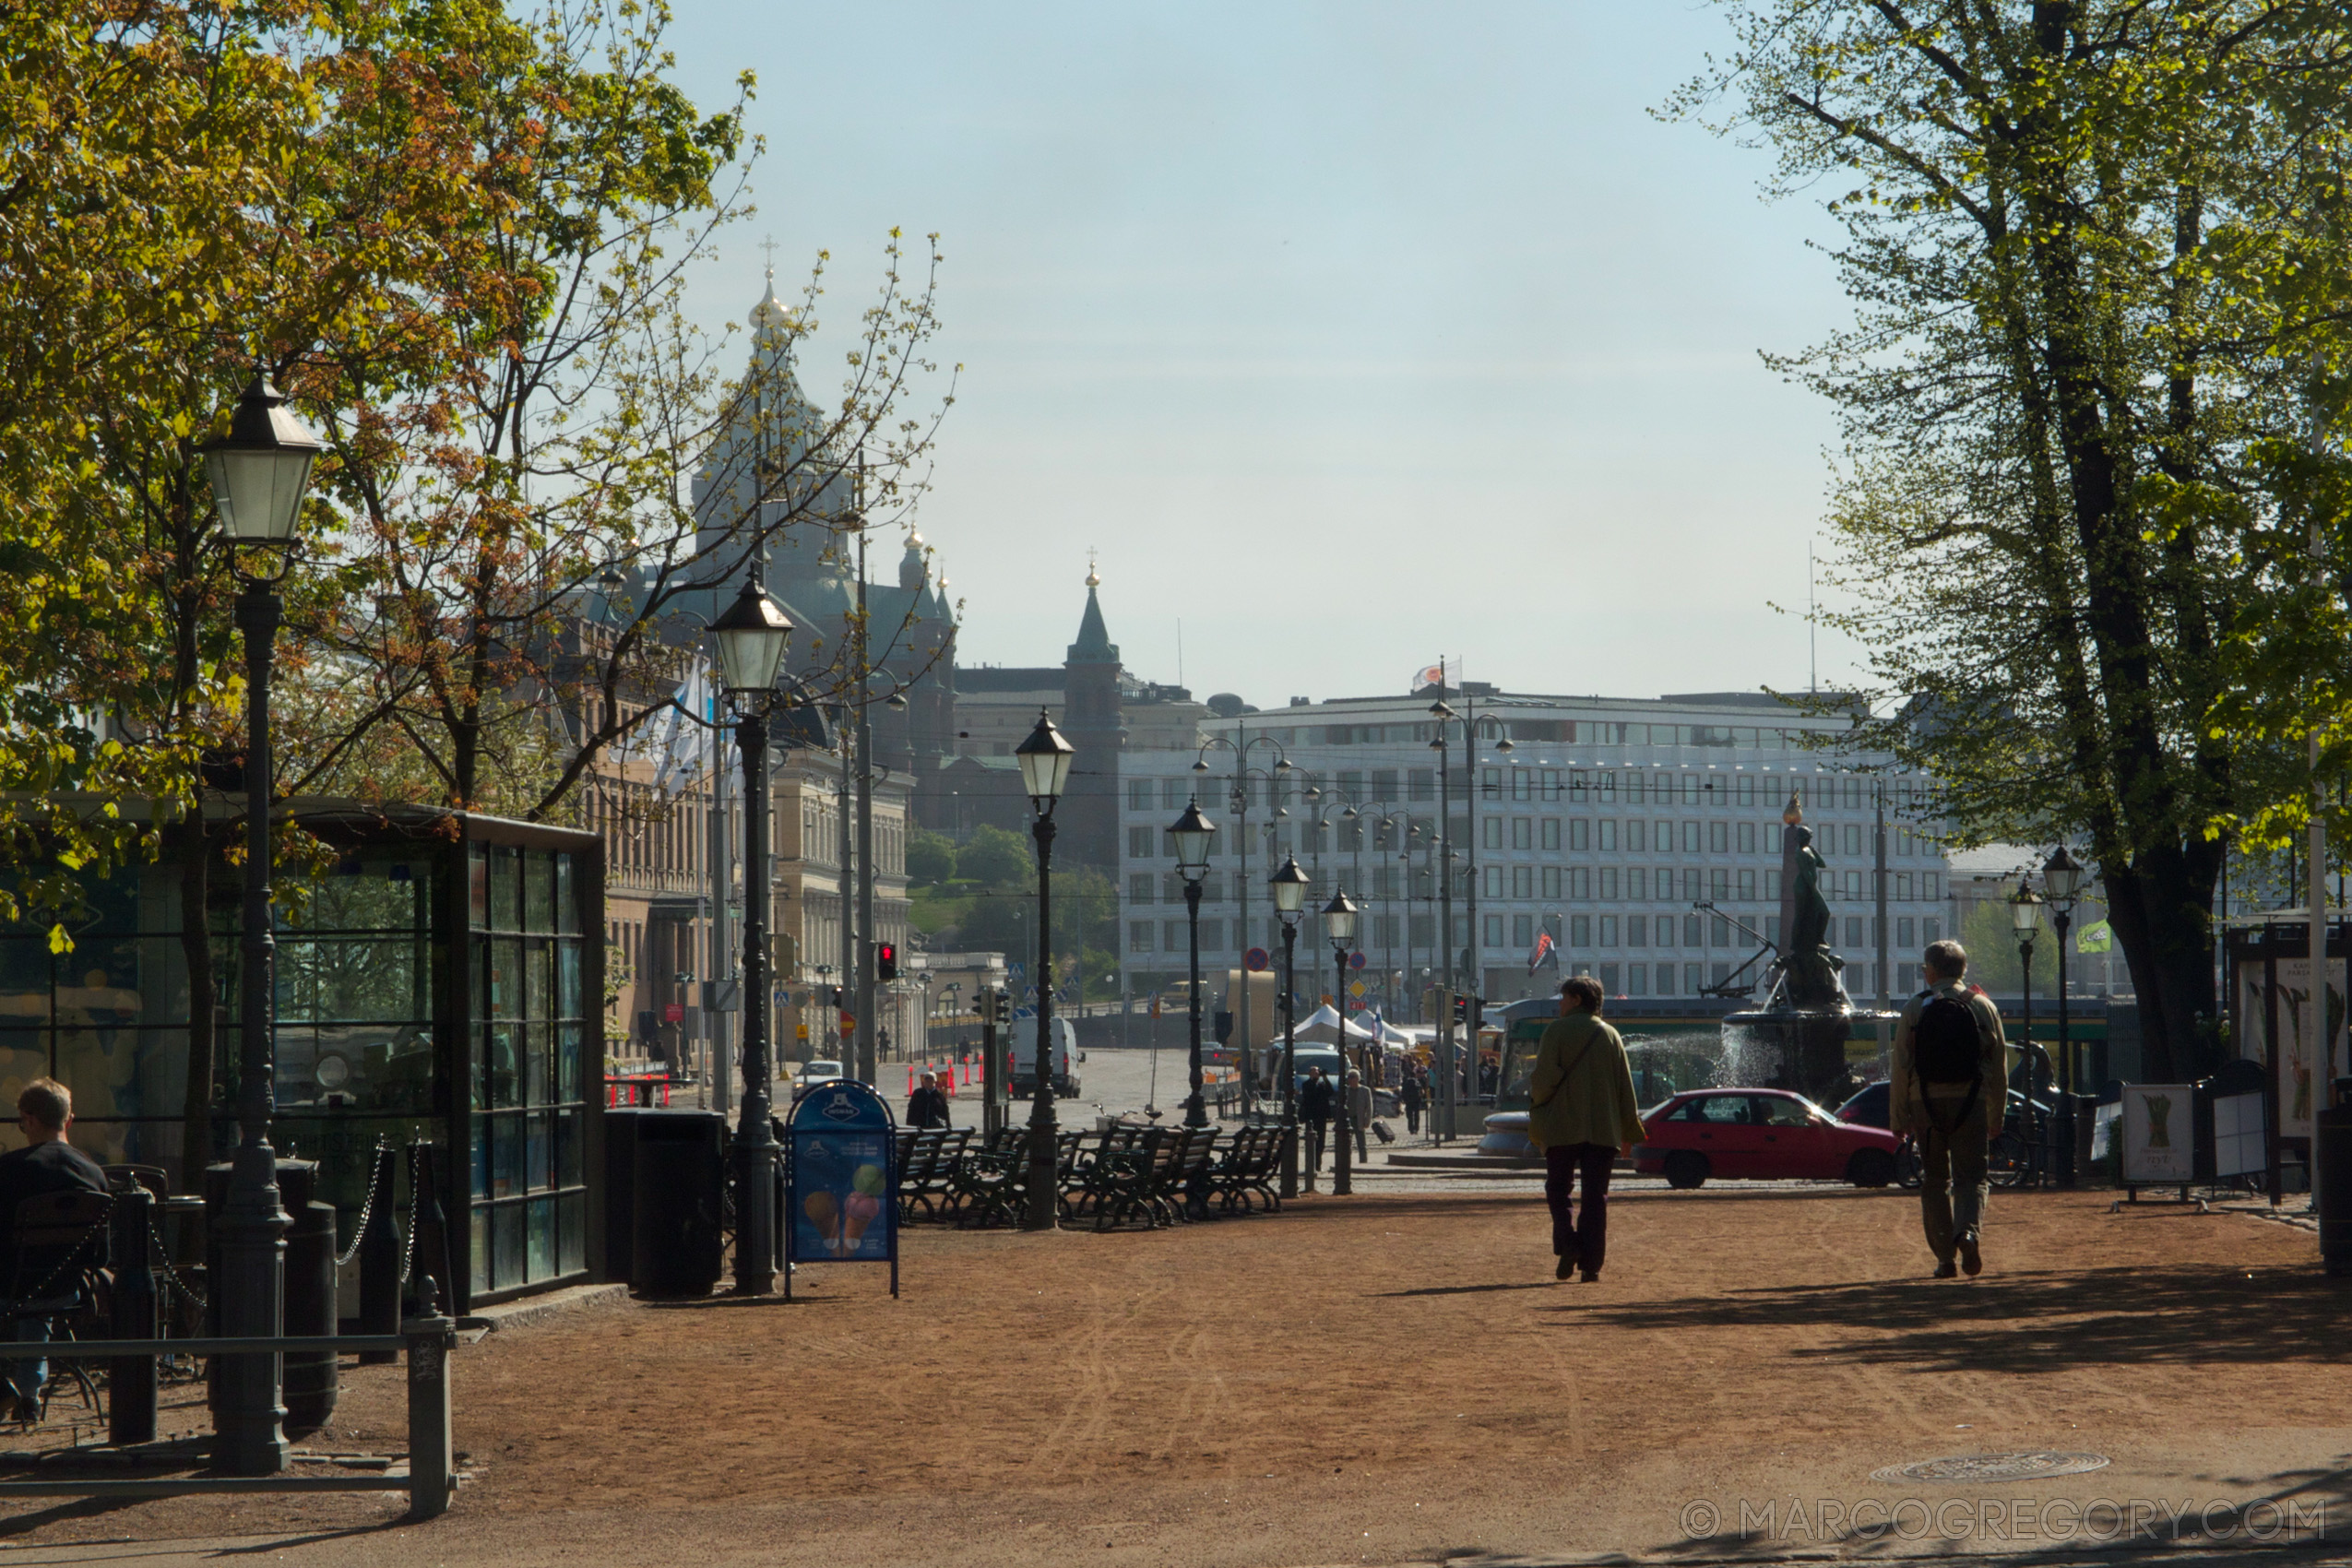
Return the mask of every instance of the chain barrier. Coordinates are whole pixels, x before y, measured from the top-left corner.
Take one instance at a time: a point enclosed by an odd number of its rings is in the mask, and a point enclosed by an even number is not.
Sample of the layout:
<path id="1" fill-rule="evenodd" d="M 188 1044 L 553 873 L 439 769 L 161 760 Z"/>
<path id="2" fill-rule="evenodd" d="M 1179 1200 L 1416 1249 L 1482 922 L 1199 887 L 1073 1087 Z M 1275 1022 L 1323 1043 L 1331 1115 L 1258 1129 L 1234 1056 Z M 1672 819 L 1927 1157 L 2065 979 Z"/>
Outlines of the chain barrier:
<path id="1" fill-rule="evenodd" d="M 168 1289 L 178 1293 L 180 1297 L 194 1303 L 200 1313 L 208 1312 L 209 1304 L 207 1296 L 187 1284 L 173 1267 L 156 1226 L 154 1210 L 150 1208 L 146 1229 L 155 1265 L 159 1268 Z"/>
<path id="2" fill-rule="evenodd" d="M 104 1234 L 110 1226 L 113 1199 L 109 1193 L 105 1216 L 91 1225 L 54 1267 L 30 1291 L 19 1293 L 18 1300 L 31 1301 L 44 1300 L 48 1289 L 73 1267 L 92 1241 Z"/>
<path id="3" fill-rule="evenodd" d="M 380 1136 L 372 1161 L 371 1185 L 354 1230 L 350 1246 L 336 1257 L 336 1265 L 339 1269 L 350 1265 L 362 1247 L 386 1170 L 390 1163 L 381 1157 L 390 1146 L 387 1139 Z"/>
<path id="4" fill-rule="evenodd" d="M 401 1285 L 406 1286 L 411 1278 L 419 1229 L 419 1205 L 422 1184 L 417 1179 L 415 1158 L 416 1145 L 410 1146 L 410 1202 L 407 1232 L 398 1278 Z"/>

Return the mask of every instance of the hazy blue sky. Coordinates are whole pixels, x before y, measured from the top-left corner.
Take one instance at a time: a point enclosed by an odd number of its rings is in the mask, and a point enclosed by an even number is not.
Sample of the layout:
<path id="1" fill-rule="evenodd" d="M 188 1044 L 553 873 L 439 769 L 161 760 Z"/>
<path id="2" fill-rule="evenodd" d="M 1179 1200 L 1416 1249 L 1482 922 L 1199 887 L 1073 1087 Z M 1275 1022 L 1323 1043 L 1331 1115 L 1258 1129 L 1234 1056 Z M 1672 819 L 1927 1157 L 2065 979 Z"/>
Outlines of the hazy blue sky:
<path id="1" fill-rule="evenodd" d="M 1099 549 L 1106 615 L 1130 669 L 1174 680 L 1181 617 L 1186 683 L 1258 702 L 1392 691 L 1443 652 L 1508 688 L 1635 695 L 1804 681 L 1806 627 L 1766 603 L 1801 604 L 1833 427 L 1823 406 L 1760 364 L 1757 350 L 1800 348 L 1844 319 L 1815 206 L 1758 200 L 1768 156 L 1647 114 L 1725 39 L 1712 9 L 1669 0 L 1401 6 L 1032 4 L 772 6 L 677 0 L 680 73 L 707 104 L 746 65 L 759 73 L 757 219 L 732 231 L 695 303 L 709 324 L 744 316 L 773 234 L 780 283 L 832 251 L 831 321 L 851 319 L 890 225 L 943 234 L 944 359 L 966 367 L 921 522 L 967 606 L 965 662 L 1057 663 L 1079 620 L 1087 548 Z M 839 334 L 828 331 L 804 362 L 813 393 L 837 381 Z M 1853 649 L 1823 636 L 1823 679 L 1853 674 Z"/>

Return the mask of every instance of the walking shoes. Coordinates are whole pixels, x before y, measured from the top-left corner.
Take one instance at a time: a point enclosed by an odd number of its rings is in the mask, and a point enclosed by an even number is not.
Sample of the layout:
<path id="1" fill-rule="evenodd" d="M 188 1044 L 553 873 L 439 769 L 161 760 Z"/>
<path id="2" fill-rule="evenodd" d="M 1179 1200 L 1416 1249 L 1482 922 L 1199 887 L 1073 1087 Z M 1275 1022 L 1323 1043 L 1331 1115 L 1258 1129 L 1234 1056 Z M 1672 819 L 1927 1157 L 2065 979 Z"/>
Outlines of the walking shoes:
<path id="1" fill-rule="evenodd" d="M 1962 1237 L 1958 1243 L 1962 1271 L 1973 1278 L 1981 1273 L 1982 1267 L 1978 1239 L 1973 1235 Z"/>

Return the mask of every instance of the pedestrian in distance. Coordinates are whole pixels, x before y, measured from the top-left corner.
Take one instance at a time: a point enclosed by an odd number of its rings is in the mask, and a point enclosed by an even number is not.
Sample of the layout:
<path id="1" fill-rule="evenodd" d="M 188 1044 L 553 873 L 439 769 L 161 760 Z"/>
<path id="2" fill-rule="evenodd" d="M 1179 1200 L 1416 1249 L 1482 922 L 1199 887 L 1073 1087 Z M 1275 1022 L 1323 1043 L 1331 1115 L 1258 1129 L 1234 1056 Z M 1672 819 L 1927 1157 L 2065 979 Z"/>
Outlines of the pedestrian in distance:
<path id="1" fill-rule="evenodd" d="M 1937 1261 L 1934 1278 L 1980 1274 L 1982 1218 L 1989 1191 L 1988 1168 L 1990 1141 L 2000 1133 L 2006 1113 L 2007 1051 L 1997 1007 L 1981 989 L 1965 980 L 1968 957 L 1959 942 L 1946 940 L 1929 944 L 1922 957 L 1926 988 L 1907 1004 L 1896 1030 L 1890 1086 L 1892 1129 L 1914 1134 L 1920 1153 L 1922 1223 L 1928 1243 Z"/>
<path id="2" fill-rule="evenodd" d="M 1336 1087 L 1318 1064 L 1310 1066 L 1308 1076 L 1298 1091 L 1297 1111 L 1307 1135 L 1307 1168 L 1310 1172 L 1320 1169 L 1329 1123 L 1336 1112 L 1337 1104 Z"/>
<path id="3" fill-rule="evenodd" d="M 1359 1072 L 1351 1069 L 1347 1073 L 1344 1087 L 1350 1127 L 1356 1145 L 1358 1164 L 1369 1163 L 1367 1138 L 1374 1106 L 1372 1091 L 1362 1080 Z"/>
<path id="4" fill-rule="evenodd" d="M 1424 1092 L 1421 1074 L 1417 1066 L 1408 1064 L 1404 1071 L 1399 1091 L 1400 1103 L 1408 1123 L 1408 1134 L 1418 1134 Z"/>
<path id="5" fill-rule="evenodd" d="M 913 1128 L 946 1128 L 952 1125 L 950 1107 L 947 1097 L 938 1086 L 934 1072 L 925 1071 L 921 1075 L 919 1086 L 910 1096 L 908 1104 L 908 1123 Z"/>
<path id="6" fill-rule="evenodd" d="M 1609 1183 L 1616 1158 L 1643 1135 L 1627 1054 L 1618 1031 L 1600 1017 L 1604 994 L 1598 980 L 1581 974 L 1565 980 L 1561 989 L 1560 1017 L 1548 1027 L 1538 1045 L 1530 1079 L 1529 1139 L 1545 1153 L 1545 1193 L 1551 1218 L 1556 1278 L 1563 1280 L 1581 1268 L 1583 1282 L 1598 1282 L 1606 1258 Z M 1571 1211 L 1572 1185 L 1581 1181 L 1581 1212 Z"/>

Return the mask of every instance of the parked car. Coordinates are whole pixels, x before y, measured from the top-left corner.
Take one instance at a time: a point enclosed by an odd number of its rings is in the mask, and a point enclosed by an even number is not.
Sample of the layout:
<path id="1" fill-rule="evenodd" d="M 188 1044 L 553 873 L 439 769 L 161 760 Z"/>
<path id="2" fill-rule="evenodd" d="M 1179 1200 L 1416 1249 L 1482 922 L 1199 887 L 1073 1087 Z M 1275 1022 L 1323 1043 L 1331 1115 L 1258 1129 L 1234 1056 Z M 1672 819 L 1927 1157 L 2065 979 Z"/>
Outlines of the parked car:
<path id="1" fill-rule="evenodd" d="M 1779 1090 L 1732 1087 L 1680 1093 L 1644 1118 L 1645 1138 L 1632 1152 L 1636 1172 L 1664 1175 L 1671 1187 L 1694 1190 L 1710 1179 L 1812 1179 L 1847 1181 L 1857 1186 L 1882 1187 L 1895 1180 L 1900 1139 L 1886 1130 L 1843 1122 L 1800 1095 Z"/>
<path id="2" fill-rule="evenodd" d="M 819 1059 L 802 1064 L 794 1075 L 792 1097 L 795 1102 L 815 1085 L 845 1076 L 845 1065 L 841 1061 Z"/>

